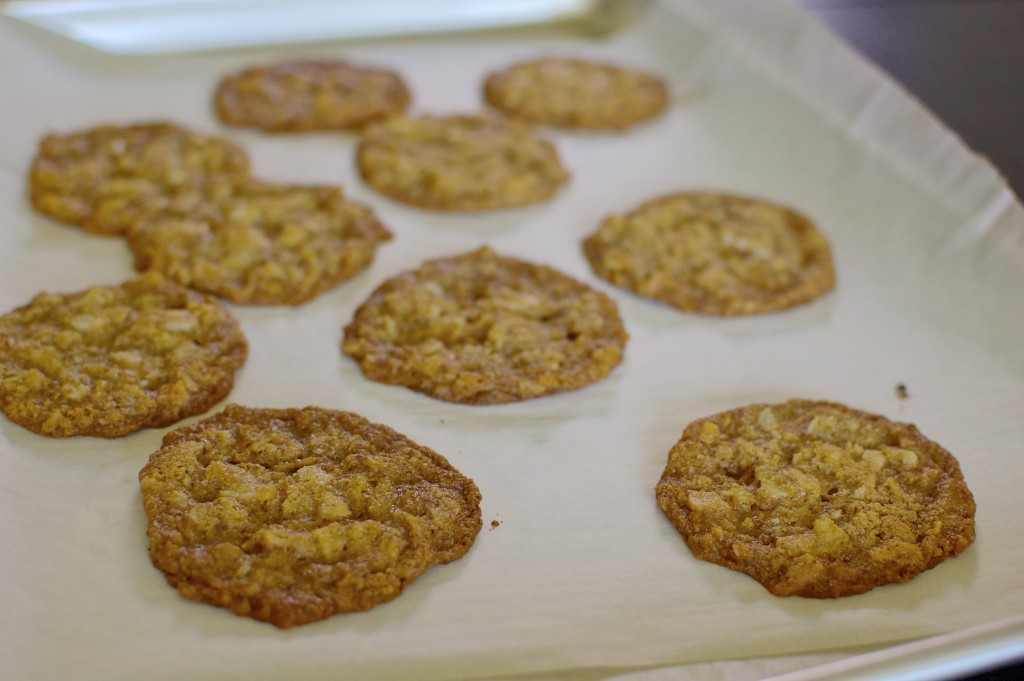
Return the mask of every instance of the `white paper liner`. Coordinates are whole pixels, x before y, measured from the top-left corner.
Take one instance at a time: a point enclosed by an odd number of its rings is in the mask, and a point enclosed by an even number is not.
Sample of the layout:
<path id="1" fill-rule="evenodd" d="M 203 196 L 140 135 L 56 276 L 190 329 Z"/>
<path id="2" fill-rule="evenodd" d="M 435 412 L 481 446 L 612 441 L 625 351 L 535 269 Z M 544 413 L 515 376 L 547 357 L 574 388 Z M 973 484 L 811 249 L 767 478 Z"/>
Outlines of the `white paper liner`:
<path id="1" fill-rule="evenodd" d="M 234 308 L 251 343 L 251 356 L 229 400 L 252 406 L 320 406 L 357 411 L 441 452 L 482 489 L 485 528 L 465 559 L 430 571 L 393 603 L 286 631 L 180 598 L 149 561 L 136 474 L 165 431 L 146 431 L 118 440 L 49 440 L 0 419 L 0 598 L 4 601 L 0 656 L 15 678 L 138 679 L 459 679 L 602 674 L 645 667 L 845 650 L 952 632 L 1021 613 L 1024 602 L 1023 548 L 1019 536 L 1024 348 L 1023 337 L 1024 213 L 993 172 L 917 106 L 784 2 L 694 1 L 656 5 L 625 30 L 599 40 L 551 30 L 126 60 L 105 56 L 8 23 L 0 24 L 0 90 L 4 91 L 0 159 L 0 310 L 11 310 L 44 289 L 70 291 L 132 277 L 131 259 L 122 241 L 91 236 L 33 214 L 26 199 L 25 174 L 40 136 L 106 123 L 166 119 L 201 130 L 217 130 L 208 99 L 219 76 L 246 66 L 298 55 L 337 56 L 397 68 L 411 83 L 417 112 L 477 110 L 483 74 L 519 59 L 558 52 L 655 68 L 669 79 L 676 102 L 663 118 L 622 135 L 550 132 L 574 177 L 553 201 L 525 209 L 476 215 L 437 215 L 390 203 L 362 184 L 353 167 L 354 137 L 344 135 L 272 136 L 224 130 L 252 153 L 256 173 L 269 179 L 342 183 L 351 197 L 371 204 L 396 235 L 367 272 L 301 308 Z M 653 491 L 669 450 L 687 421 L 722 409 L 795 396 L 828 399 L 914 423 L 957 456 L 978 502 L 978 540 L 964 554 L 909 582 L 836 601 L 777 599 L 744 575 L 695 560 L 654 502 Z M 497 408 L 443 404 L 400 388 L 370 384 L 339 350 L 340 330 L 373 286 L 425 258 L 465 251 L 484 243 L 506 254 L 551 264 L 615 296 L 631 335 L 625 362 L 605 381 L 573 393 Z M 650 197 L 686 188 L 724 189 L 795 205 L 815 219 L 833 243 L 840 280 L 835 294 L 797 310 L 762 317 L 724 320 L 679 313 L 606 286 L 590 273 L 578 245 L 606 214 L 629 209 Z M 754 39 L 743 9 L 762 22 Z M 898 400 L 895 384 L 906 384 L 911 397 Z"/>

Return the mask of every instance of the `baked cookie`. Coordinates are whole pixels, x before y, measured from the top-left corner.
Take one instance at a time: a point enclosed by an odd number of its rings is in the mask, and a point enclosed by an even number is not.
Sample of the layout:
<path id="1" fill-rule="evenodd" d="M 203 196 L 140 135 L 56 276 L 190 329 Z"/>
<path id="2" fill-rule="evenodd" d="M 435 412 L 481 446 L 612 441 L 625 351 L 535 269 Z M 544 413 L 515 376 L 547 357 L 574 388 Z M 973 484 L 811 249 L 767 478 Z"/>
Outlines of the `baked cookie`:
<path id="1" fill-rule="evenodd" d="M 226 77 L 219 83 L 214 96 L 215 110 L 221 121 L 230 125 L 255 128 L 268 132 L 293 132 L 352 129 L 405 111 L 410 101 L 410 94 L 403 80 L 392 71 L 353 65 L 342 61 L 320 60 L 300 60 L 271 65 L 254 67 Z"/>
<path id="2" fill-rule="evenodd" d="M 715 192 L 679 193 L 649 201 L 630 213 L 608 216 L 594 233 L 583 241 L 583 250 L 594 271 L 609 282 L 643 296 L 663 302 L 684 311 L 720 315 L 743 315 L 775 311 L 806 303 L 827 293 L 835 287 L 835 274 L 829 243 L 810 220 L 794 210 L 757 199 Z"/>
<path id="3" fill-rule="evenodd" d="M 500 256 L 487 247 L 458 256 L 429 261 L 419 268 L 387 280 L 361 305 L 344 331 L 343 352 L 359 362 L 365 376 L 371 380 L 403 386 L 441 400 L 470 404 L 489 404 L 511 402 L 578 388 L 600 380 L 620 362 L 627 337 L 613 300 L 551 268 Z"/>
<path id="4" fill-rule="evenodd" d="M 484 85 L 484 97 L 488 104 L 513 117 L 535 124 L 582 129 L 624 129 L 661 114 L 667 105 L 668 96 L 665 82 L 656 75 L 639 70 L 573 58 L 547 57 L 517 64 L 488 76 Z"/>
<path id="5" fill-rule="evenodd" d="M 181 210 L 168 209 L 129 231 L 128 239 L 138 271 L 155 269 L 175 282 L 242 304 L 300 304 L 353 276 L 371 263 L 378 243 L 392 237 L 367 207 L 346 201 L 338 187 L 276 184 L 251 180 L 237 184 L 232 190 Z"/>
<path id="6" fill-rule="evenodd" d="M 157 211 L 176 200 L 194 201 L 196 193 L 212 180 L 238 178 L 248 175 L 249 162 L 246 153 L 234 144 L 222 138 L 195 133 L 168 123 L 148 123 L 128 126 L 104 126 L 65 135 L 49 135 L 41 141 L 30 172 L 30 198 L 36 210 L 60 221 L 76 225 L 92 233 L 107 235 L 122 234 L 141 217 Z"/>
<path id="7" fill-rule="evenodd" d="M 954 456 L 912 426 L 829 402 L 793 400 L 779 404 L 756 404 L 700 419 L 688 425 L 670 452 L 666 469 L 656 489 L 657 502 L 699 558 L 749 574 L 775 595 L 832 598 L 865 592 L 877 586 L 908 580 L 967 548 L 975 538 L 975 503 Z"/>
<path id="8" fill-rule="evenodd" d="M 214 299 L 171 283 L 152 273 L 116 286 L 95 287 L 73 294 L 40 293 L 30 303 L 0 317 L 0 410 L 11 420 L 35 432 L 54 437 L 81 435 L 119 437 L 143 428 L 165 426 L 210 408 L 231 390 L 235 373 L 247 359 L 247 343 L 235 318 Z"/>
<path id="9" fill-rule="evenodd" d="M 438 210 L 483 210 L 517 206 L 538 202 L 552 196 L 569 177 L 551 143 L 537 136 L 524 124 L 492 117 L 474 116 L 455 116 L 443 117 L 422 116 L 395 118 L 367 127 L 357 149 L 357 164 L 362 177 L 373 188 L 398 201 L 423 208 Z"/>
<path id="10" fill-rule="evenodd" d="M 385 426 L 374 424 L 355 414 L 310 407 L 299 409 L 253 409 L 229 404 L 223 413 L 168 433 L 139 475 L 148 528 L 151 559 L 181 595 L 285 628 L 326 618 L 336 613 L 366 610 L 393 598 L 431 566 L 456 560 L 468 551 L 481 527 L 481 496 L 475 484 L 452 467 L 442 456 Z"/>

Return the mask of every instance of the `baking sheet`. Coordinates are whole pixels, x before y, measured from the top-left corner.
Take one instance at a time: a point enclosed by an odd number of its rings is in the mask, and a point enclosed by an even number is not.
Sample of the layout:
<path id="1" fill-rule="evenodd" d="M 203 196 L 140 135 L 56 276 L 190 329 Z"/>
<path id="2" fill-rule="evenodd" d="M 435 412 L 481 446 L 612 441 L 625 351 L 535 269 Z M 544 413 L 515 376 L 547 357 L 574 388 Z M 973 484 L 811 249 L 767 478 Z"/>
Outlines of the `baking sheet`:
<path id="1" fill-rule="evenodd" d="M 7 15 L 112 54 L 152 54 L 332 40 L 485 29 L 587 20 L 599 0 L 436 0 L 428 3 L 416 0 L 290 0 L 286 3 L 273 0 L 76 0 L 13 0 L 3 9 Z"/>
<path id="2" fill-rule="evenodd" d="M 70 291 L 132 277 L 131 259 L 122 241 L 91 236 L 32 214 L 25 197 L 25 173 L 39 138 L 47 132 L 164 118 L 201 130 L 218 130 L 208 102 L 217 77 L 253 63 L 300 55 L 341 56 L 400 69 L 413 89 L 416 111 L 475 111 L 483 74 L 518 59 L 545 53 L 571 54 L 648 66 L 669 78 L 675 101 L 665 117 L 623 135 L 549 132 L 575 176 L 554 201 L 524 209 L 480 215 L 437 215 L 400 206 L 376 195 L 356 178 L 351 135 L 273 136 L 224 130 L 251 153 L 256 173 L 268 179 L 342 183 L 353 198 L 370 203 L 396 235 L 367 272 L 301 308 L 234 308 L 251 343 L 251 355 L 229 399 L 252 406 L 316 405 L 357 411 L 437 450 L 481 486 L 485 528 L 465 559 L 429 571 L 396 600 L 370 611 L 283 631 L 180 598 L 149 563 L 136 474 L 165 431 L 146 431 L 118 440 L 49 440 L 0 420 L 0 599 L 0 657 L 11 678 L 135 679 L 410 678 L 418 679 L 597 676 L 654 666 L 848 651 L 964 629 L 1024 613 L 1023 551 L 1018 528 L 1024 374 L 1024 302 L 1016 294 L 1024 274 L 1024 212 L 993 171 L 865 66 L 843 59 L 841 49 L 783 2 L 657 3 L 616 34 L 589 38 L 558 29 L 128 59 L 105 56 L 22 26 L 0 23 L 0 117 L 0 310 L 13 309 L 42 289 Z M 829 602 L 774 598 L 744 575 L 695 560 L 654 502 L 653 490 L 669 450 L 687 421 L 723 408 L 795 396 L 836 400 L 914 423 L 957 455 L 978 503 L 978 540 L 966 553 L 904 584 Z M 468 250 L 486 242 L 503 253 L 552 264 L 615 296 L 631 336 L 625 361 L 607 380 L 580 391 L 513 405 L 473 408 L 446 404 L 398 388 L 368 383 L 338 349 L 340 330 L 358 304 L 384 278 L 428 258 Z M 833 243 L 840 278 L 836 293 L 807 307 L 764 317 L 722 320 L 678 313 L 610 288 L 591 276 L 578 245 L 605 215 L 666 192 L 694 187 L 734 190 L 793 204 L 813 217 Z M 910 398 L 897 399 L 895 384 L 907 384 Z"/>

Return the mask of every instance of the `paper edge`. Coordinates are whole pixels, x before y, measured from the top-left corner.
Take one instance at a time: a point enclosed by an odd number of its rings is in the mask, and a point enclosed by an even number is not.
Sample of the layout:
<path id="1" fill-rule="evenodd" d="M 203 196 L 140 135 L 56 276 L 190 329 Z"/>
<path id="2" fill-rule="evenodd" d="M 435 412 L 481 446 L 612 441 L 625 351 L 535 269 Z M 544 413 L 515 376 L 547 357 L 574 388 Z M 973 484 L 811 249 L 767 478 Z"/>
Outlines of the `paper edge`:
<path id="1" fill-rule="evenodd" d="M 1024 206 L 995 165 L 968 147 L 962 138 L 897 81 L 800 8 L 785 0 L 658 0 L 722 36 L 741 54 L 757 53 L 751 61 L 823 116 L 919 187 L 944 200 L 965 218 L 949 242 L 975 241 L 988 233 L 1024 230 Z M 1024 658 L 1024 614 L 1013 618 L 893 646 L 790 673 L 768 677 L 764 681 L 812 681 L 839 677 L 856 681 L 943 680 L 981 671 Z M 851 77 L 840 86 L 825 76 L 835 69 L 813 69 L 805 56 L 811 52 L 833 59 Z M 880 107 L 886 107 L 886 116 L 871 114 Z M 935 172 L 939 170 L 958 167 L 959 172 Z M 787 34 L 793 39 L 784 43 L 777 39 Z M 942 153 L 930 152 L 938 145 Z"/>
<path id="2" fill-rule="evenodd" d="M 971 215 L 967 219 L 986 215 L 985 228 L 1008 222 L 1024 230 L 1024 207 L 996 166 L 966 145 L 962 138 L 901 84 L 805 11 L 787 0 L 658 0 L 664 4 L 718 30 L 739 53 L 756 52 L 755 62 L 833 123 L 851 132 L 851 138 L 868 145 L 869 149 L 925 189 Z M 835 69 L 817 69 L 807 54 L 834 61 Z M 850 76 L 839 85 L 827 76 L 839 67 Z M 904 122 L 914 120 L 913 134 L 909 134 Z M 885 108 L 885 116 L 871 115 L 880 108 Z M 790 39 L 783 43 L 778 38 L 789 35 Z M 926 117 L 928 125 L 918 124 Z"/>
<path id="3" fill-rule="evenodd" d="M 934 681 L 959 678 L 967 674 L 974 674 L 1024 658 L 1024 614 L 1013 617 L 876 651 L 786 674 L 770 677 L 764 681 L 812 681 L 831 678 L 842 678 L 851 681 L 896 681 L 900 679 L 927 679 Z"/>

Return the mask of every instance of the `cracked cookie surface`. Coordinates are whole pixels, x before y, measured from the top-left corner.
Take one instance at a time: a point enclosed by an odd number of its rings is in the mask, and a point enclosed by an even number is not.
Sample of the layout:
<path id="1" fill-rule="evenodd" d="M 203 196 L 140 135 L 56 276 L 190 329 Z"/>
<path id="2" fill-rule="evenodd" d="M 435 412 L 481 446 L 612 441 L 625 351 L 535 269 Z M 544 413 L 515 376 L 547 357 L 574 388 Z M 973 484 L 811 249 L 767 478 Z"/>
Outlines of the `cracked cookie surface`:
<path id="1" fill-rule="evenodd" d="M 116 286 L 96 287 L 72 294 L 41 293 L 26 305 L 0 317 L 0 410 L 13 421 L 37 433 L 55 437 L 82 435 L 119 437 L 143 428 L 161 427 L 207 410 L 231 391 L 235 373 L 247 358 L 247 343 L 236 320 L 216 299 L 172 284 L 154 273 Z"/>
<path id="2" fill-rule="evenodd" d="M 183 210 L 166 210 L 129 231 L 128 242 L 135 256 L 135 268 L 141 271 L 155 269 L 177 283 L 210 293 L 239 304 L 301 304 L 357 274 L 371 263 L 379 243 L 392 237 L 368 207 L 345 200 L 339 187 L 276 184 L 251 180 L 238 183 Z"/>
<path id="3" fill-rule="evenodd" d="M 763 200 L 716 192 L 689 192 L 654 199 L 625 214 L 616 214 L 606 218 L 594 233 L 583 241 L 583 250 L 595 273 L 608 281 L 639 295 L 666 303 L 683 311 L 719 315 L 747 315 L 781 310 L 812 301 L 835 288 L 835 273 L 829 242 L 808 218 L 793 210 Z"/>
<path id="4" fill-rule="evenodd" d="M 89 232 L 105 235 L 122 235 L 142 217 L 158 211 L 170 203 L 198 192 L 210 181 L 248 176 L 249 159 L 242 149 L 223 138 L 193 132 L 169 123 L 145 123 L 125 126 L 108 125 L 64 135 L 49 135 L 41 141 L 30 172 L 30 198 L 36 210 L 57 220 L 78 226 Z"/>
<path id="5" fill-rule="evenodd" d="M 403 386 L 441 400 L 471 404 L 492 404 L 521 400 L 582 387 L 604 378 L 621 360 L 627 337 L 614 302 L 607 296 L 549 267 L 500 256 L 487 247 L 461 255 L 429 261 L 419 268 L 391 278 L 374 291 L 345 328 L 342 350 L 359 363 L 367 379 Z"/>
<path id="6" fill-rule="evenodd" d="M 669 453 L 668 462 L 656 489 L 656 500 L 698 558 L 747 573 L 775 595 L 831 598 L 863 593 L 877 586 L 906 581 L 965 550 L 975 539 L 975 503 L 954 456 L 921 434 L 916 427 L 829 402 L 792 400 L 778 404 L 756 404 L 693 421 Z"/>
<path id="7" fill-rule="evenodd" d="M 357 166 L 364 180 L 374 189 L 398 201 L 426 209 L 454 211 L 487 210 L 535 203 L 551 197 L 569 177 L 552 143 L 537 136 L 524 124 L 495 117 L 475 116 L 420 117 L 398 117 L 370 126 L 364 131 L 357 150 Z"/>
<path id="8" fill-rule="evenodd" d="M 393 598 L 431 566 L 456 560 L 468 552 L 481 527 L 480 492 L 472 481 L 453 468 L 441 455 L 390 429 L 355 414 L 312 407 L 297 409 L 254 409 L 230 404 L 221 414 L 168 433 L 139 474 L 153 562 L 182 595 L 284 628 L 323 619 L 336 613 L 366 610 Z"/>
<path id="9" fill-rule="evenodd" d="M 249 68 L 226 77 L 219 83 L 214 98 L 217 115 L 222 121 L 231 125 L 256 128 L 269 132 L 293 132 L 353 129 L 402 112 L 409 106 L 410 94 L 405 84 L 396 72 L 330 60 L 299 60 Z"/>
<path id="10" fill-rule="evenodd" d="M 484 95 L 487 103 L 507 114 L 530 123 L 580 129 L 623 129 L 652 118 L 663 112 L 667 104 L 667 87 L 660 77 L 640 70 L 580 59 L 559 57 L 546 57 L 520 63 L 489 75 L 484 83 Z"/>

